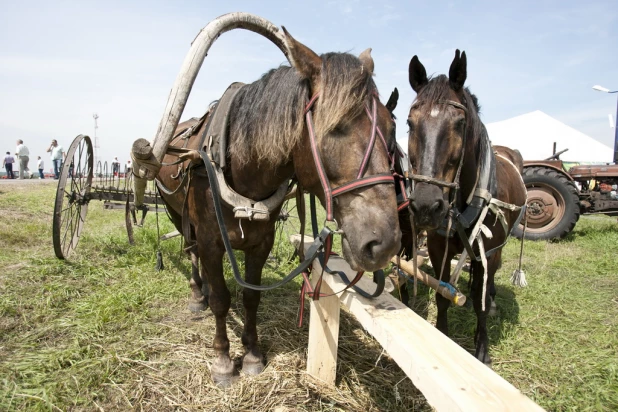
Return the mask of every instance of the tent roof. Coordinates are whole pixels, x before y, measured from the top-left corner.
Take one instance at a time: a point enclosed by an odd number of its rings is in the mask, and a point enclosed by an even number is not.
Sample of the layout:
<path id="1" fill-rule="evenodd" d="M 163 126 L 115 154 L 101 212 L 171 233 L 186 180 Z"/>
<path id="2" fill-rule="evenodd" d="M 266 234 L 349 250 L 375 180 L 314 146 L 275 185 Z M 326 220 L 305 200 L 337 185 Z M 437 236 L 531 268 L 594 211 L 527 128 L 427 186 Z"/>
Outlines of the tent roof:
<path id="1" fill-rule="evenodd" d="M 613 157 L 613 149 L 567 125 L 555 119 L 541 111 L 538 110 L 502 121 L 485 124 L 492 144 L 505 146 L 519 150 L 525 160 L 540 160 L 551 156 L 554 142 L 558 143 L 555 151 L 560 151 L 568 148 L 569 150 L 560 156 L 561 160 L 579 162 L 593 162 L 602 163 L 611 162 Z"/>

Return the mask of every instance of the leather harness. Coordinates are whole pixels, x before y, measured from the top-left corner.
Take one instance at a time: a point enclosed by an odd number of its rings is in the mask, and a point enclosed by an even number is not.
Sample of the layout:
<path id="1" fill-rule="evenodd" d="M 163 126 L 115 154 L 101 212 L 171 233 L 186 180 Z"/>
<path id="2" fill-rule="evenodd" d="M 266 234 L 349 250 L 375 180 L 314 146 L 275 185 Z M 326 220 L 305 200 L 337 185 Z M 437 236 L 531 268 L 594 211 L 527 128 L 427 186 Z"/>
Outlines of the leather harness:
<path id="1" fill-rule="evenodd" d="M 168 147 L 167 154 L 179 156 L 179 161 L 170 164 L 179 164 L 188 159 L 192 160 L 189 166 L 177 176 L 183 175 L 180 185 L 173 191 L 165 187 L 160 181 L 156 180 L 157 186 L 162 193 L 175 194 L 182 188 L 185 193 L 183 208 L 183 231 L 186 239 L 190 241 L 189 219 L 187 213 L 187 189 L 191 183 L 191 175 L 196 173 L 203 166 L 211 188 L 217 221 L 225 248 L 229 258 L 236 281 L 243 287 L 255 290 L 270 290 L 287 283 L 302 274 L 304 279 L 301 297 L 308 293 L 316 300 L 326 295 L 320 293 L 323 271 L 313 289 L 308 280 L 313 260 L 319 258 L 324 272 L 335 273 L 327 267 L 328 258 L 332 255 L 332 234 L 343 232 L 338 228 L 332 230 L 326 226 L 318 233 L 315 206 L 315 199 L 311 197 L 312 226 L 314 233 L 314 240 L 305 255 L 302 239 L 300 247 L 302 261 L 299 266 L 281 280 L 269 285 L 256 285 L 248 283 L 241 277 L 225 225 L 221 203 L 234 211 L 234 217 L 240 219 L 268 220 L 272 211 L 280 206 L 293 183 L 289 181 L 284 182 L 276 192 L 267 199 L 258 201 L 251 200 L 233 191 L 225 181 L 223 170 L 226 166 L 228 125 L 230 109 L 235 96 L 244 85 L 240 83 L 233 83 L 215 106 L 194 125 L 180 132 L 177 137 L 187 138 L 183 147 Z M 377 103 L 375 93 L 371 98 L 371 106 L 365 105 L 365 111 L 372 125 L 370 139 L 355 179 L 336 188 L 331 188 L 322 160 L 314 130 L 312 109 L 319 97 L 317 93 L 308 102 L 305 108 L 305 118 L 308 130 L 312 155 L 325 196 L 326 221 L 337 223 L 333 215 L 333 198 L 357 189 L 378 184 L 393 184 L 397 178 L 404 179 L 401 175 L 394 172 L 365 176 L 372 152 L 378 136 L 387 153 L 393 170 L 394 164 L 394 155 L 389 152 L 387 143 L 377 123 Z M 355 286 L 364 273 L 360 272 L 350 281 L 343 273 L 338 272 L 346 284 L 345 290 L 352 287 L 361 295 L 372 298 L 381 294 L 384 287 L 384 274 L 381 270 L 374 273 L 377 284 L 376 291 L 370 294 Z M 201 138 L 199 151 L 186 149 L 188 138 L 199 130 L 205 119 L 207 123 Z M 300 186 L 298 200 L 305 202 Z M 301 216 L 301 233 L 304 227 L 304 212 Z M 304 208 L 304 204 L 299 205 L 299 210 Z"/>

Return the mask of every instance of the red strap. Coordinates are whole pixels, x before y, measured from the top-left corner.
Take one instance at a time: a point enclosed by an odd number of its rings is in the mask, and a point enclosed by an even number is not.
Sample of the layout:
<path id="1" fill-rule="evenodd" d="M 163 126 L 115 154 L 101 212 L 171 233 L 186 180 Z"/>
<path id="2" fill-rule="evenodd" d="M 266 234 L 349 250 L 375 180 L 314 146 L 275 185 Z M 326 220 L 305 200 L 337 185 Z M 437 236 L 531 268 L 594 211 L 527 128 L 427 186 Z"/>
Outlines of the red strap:
<path id="1" fill-rule="evenodd" d="M 363 177 L 366 171 L 367 165 L 372 153 L 373 153 L 373 148 L 375 144 L 376 137 L 377 119 L 377 106 L 375 98 L 372 101 L 372 113 L 369 117 L 372 123 L 371 130 L 371 137 L 357 175 L 357 180 Z"/>
<path id="2" fill-rule="evenodd" d="M 316 93 L 310 100 L 307 104 L 304 110 L 304 112 L 305 114 L 311 110 L 315 102 L 318 98 L 319 97 L 319 93 Z"/>
<path id="3" fill-rule="evenodd" d="M 380 128 L 376 125 L 376 127 L 377 133 L 381 140 L 385 149 L 391 165 L 394 165 L 394 157 L 390 154 L 388 149 L 388 145 L 386 142 L 386 140 L 383 135 Z M 367 115 L 369 119 L 373 122 L 373 117 L 367 106 L 365 106 L 365 110 Z"/>
<path id="4" fill-rule="evenodd" d="M 333 220 L 332 203 L 332 195 L 330 185 L 326 176 L 325 170 L 318 150 L 317 143 L 313 126 L 312 115 L 311 111 L 307 111 L 306 116 L 306 120 L 309 131 L 310 142 L 312 153 L 321 184 L 324 191 L 324 197 L 326 205 L 326 218 L 329 222 Z"/>
<path id="5" fill-rule="evenodd" d="M 332 190 L 332 196 L 334 197 L 340 195 L 349 191 L 363 187 L 368 186 L 384 183 L 394 183 L 394 177 L 390 174 L 379 174 L 352 181 L 340 186 Z"/>

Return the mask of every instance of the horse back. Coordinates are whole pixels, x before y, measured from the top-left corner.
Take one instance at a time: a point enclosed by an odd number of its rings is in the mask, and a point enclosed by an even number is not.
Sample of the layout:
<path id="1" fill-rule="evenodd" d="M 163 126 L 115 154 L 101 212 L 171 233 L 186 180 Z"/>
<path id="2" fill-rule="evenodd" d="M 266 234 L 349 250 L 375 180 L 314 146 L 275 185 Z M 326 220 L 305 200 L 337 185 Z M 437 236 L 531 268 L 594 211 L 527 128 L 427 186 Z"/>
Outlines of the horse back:
<path id="1" fill-rule="evenodd" d="M 501 151 L 496 154 L 496 175 L 498 182 L 498 191 L 497 198 L 502 201 L 517 206 L 522 206 L 526 204 L 527 196 L 527 191 L 521 176 L 520 168 L 509 158 L 501 153 L 506 153 Z M 520 212 L 515 211 L 503 210 L 507 219 L 509 229 L 511 229 Z M 505 148 L 512 152 L 511 149 Z"/>

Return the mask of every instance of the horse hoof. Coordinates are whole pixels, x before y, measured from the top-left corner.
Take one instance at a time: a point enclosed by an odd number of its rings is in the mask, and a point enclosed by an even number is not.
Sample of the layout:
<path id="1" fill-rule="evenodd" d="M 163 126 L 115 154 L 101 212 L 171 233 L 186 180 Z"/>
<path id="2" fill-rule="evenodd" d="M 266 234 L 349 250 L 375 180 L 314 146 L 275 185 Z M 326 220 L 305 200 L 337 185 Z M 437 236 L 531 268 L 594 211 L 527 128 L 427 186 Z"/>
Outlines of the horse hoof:
<path id="1" fill-rule="evenodd" d="M 230 386 L 238 379 L 238 375 L 235 370 L 233 362 L 229 359 L 217 359 L 213 364 L 211 370 L 211 376 L 214 383 L 218 386 L 222 388 L 226 388 Z"/>
<path id="2" fill-rule="evenodd" d="M 488 314 L 488 316 L 493 317 L 498 315 L 497 305 L 496 305 L 495 301 L 492 300 Z"/>
<path id="3" fill-rule="evenodd" d="M 239 380 L 239 376 L 231 374 L 232 375 L 220 375 L 213 373 L 212 374 L 212 379 L 216 386 L 223 389 L 231 387 L 235 382 Z"/>
<path id="4" fill-rule="evenodd" d="M 261 362 L 252 362 L 254 363 L 247 362 L 243 362 L 242 370 L 243 374 L 252 376 L 260 374 L 264 369 L 265 367 L 263 363 Z"/>
<path id="5" fill-rule="evenodd" d="M 259 374 L 263 371 L 265 367 L 264 361 L 262 355 L 256 356 L 248 353 L 243 357 L 242 367 L 242 371 L 244 374 L 253 376 Z"/>
<path id="6" fill-rule="evenodd" d="M 205 299 L 201 301 L 190 300 L 188 304 L 188 309 L 193 313 L 198 313 L 207 309 L 208 308 L 208 304 L 206 300 Z"/>

